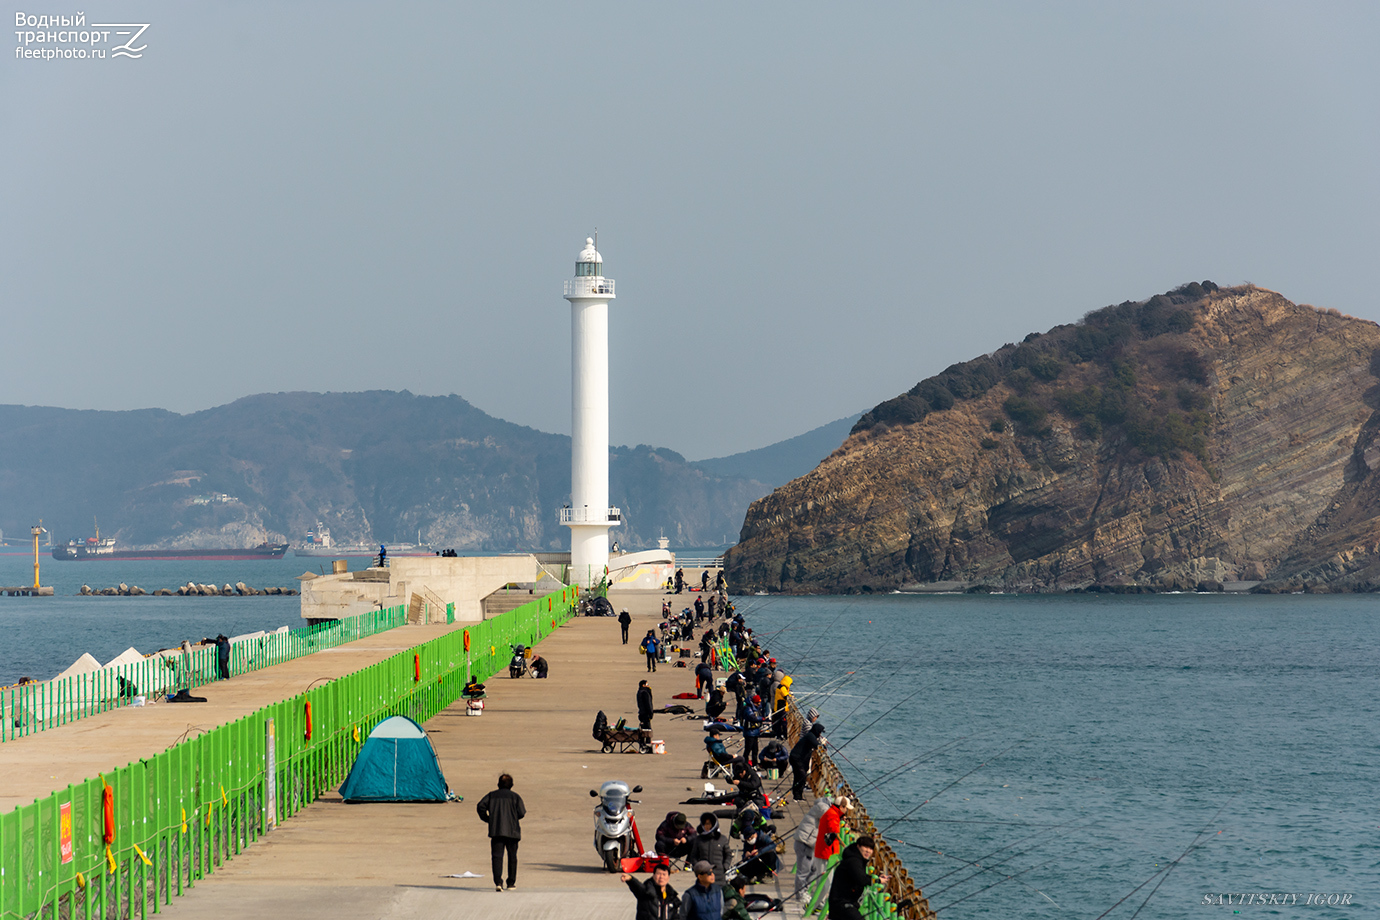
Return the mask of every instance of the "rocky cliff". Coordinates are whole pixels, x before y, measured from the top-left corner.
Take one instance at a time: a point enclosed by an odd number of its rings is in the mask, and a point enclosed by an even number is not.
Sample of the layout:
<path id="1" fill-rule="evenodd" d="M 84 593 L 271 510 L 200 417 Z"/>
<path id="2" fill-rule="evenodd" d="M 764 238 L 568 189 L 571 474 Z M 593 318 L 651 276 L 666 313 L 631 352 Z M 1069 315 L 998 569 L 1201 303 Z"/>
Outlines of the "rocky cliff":
<path id="1" fill-rule="evenodd" d="M 729 565 L 732 582 L 742 589 L 794 592 L 881 591 L 940 584 L 1038 591 L 1092 588 L 1175 590 L 1263 580 L 1265 590 L 1372 590 L 1380 583 L 1380 412 L 1380 327 L 1253 287 L 1222 289 L 1207 282 L 1092 312 L 1082 320 L 953 367 L 863 415 L 844 444 L 815 470 L 751 504 Z"/>

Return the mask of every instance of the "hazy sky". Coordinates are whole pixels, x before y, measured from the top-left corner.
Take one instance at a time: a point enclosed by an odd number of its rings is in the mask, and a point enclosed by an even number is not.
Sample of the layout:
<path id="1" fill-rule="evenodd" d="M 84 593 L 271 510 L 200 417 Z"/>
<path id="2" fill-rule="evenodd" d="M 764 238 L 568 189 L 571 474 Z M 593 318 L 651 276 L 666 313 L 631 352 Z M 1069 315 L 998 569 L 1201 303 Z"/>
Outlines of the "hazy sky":
<path id="1" fill-rule="evenodd" d="M 5 52 L 0 70 L 0 402 L 111 409 L 159 406 L 186 413 L 263 391 L 394 389 L 461 395 L 491 414 L 553 432 L 569 431 L 569 307 L 560 294 L 584 239 L 597 227 L 608 273 L 619 285 L 611 320 L 613 443 L 667 445 L 695 459 L 761 446 L 878 403 L 942 368 L 1110 303 L 1143 298 L 1189 280 L 1252 281 L 1297 300 L 1380 320 L 1371 278 L 1380 256 L 1380 7 L 1373 3 L 937 4 L 679 3 L 486 4 L 156 3 L 80 4 L 88 23 L 148 23 L 141 58 L 30 60 Z M 17 3 L 7 15 L 68 12 L 50 4 Z"/>

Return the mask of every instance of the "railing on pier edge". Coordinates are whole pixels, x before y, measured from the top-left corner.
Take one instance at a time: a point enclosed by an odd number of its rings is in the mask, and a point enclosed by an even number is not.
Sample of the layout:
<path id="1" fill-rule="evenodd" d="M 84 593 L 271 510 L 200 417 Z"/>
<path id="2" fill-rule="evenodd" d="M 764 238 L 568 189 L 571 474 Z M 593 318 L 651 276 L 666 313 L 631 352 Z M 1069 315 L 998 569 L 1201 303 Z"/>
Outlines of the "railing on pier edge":
<path id="1" fill-rule="evenodd" d="M 846 816 L 842 835 L 845 846 L 861 835 L 874 836 L 876 846 L 870 869 L 871 875 L 888 874 L 890 878 L 881 902 L 896 916 L 912 920 L 935 920 L 937 914 L 930 909 L 928 901 L 914 883 L 899 857 L 877 832 L 874 824 L 862 802 L 824 748 L 816 751 L 808 779 L 809 786 L 815 796 L 844 794 L 849 797 L 854 806 Z M 793 746 L 804 729 L 804 719 L 792 701 L 788 706 L 788 739 Z M 909 901 L 904 907 L 897 906 Z"/>
<path id="2" fill-rule="evenodd" d="M 0 690 L 0 742 L 46 730 L 107 710 L 132 704 L 135 696 L 151 697 L 183 687 L 197 688 L 220 680 L 216 647 L 198 645 L 187 657 L 178 651 L 88 673 Z M 407 614 L 406 606 L 397 606 L 313 626 L 263 636 L 233 644 L 229 670 L 232 676 L 275 665 L 405 625 Z"/>
<path id="3" fill-rule="evenodd" d="M 571 586 L 489 620 L 472 623 L 345 676 L 178 743 L 163 752 L 64 789 L 0 816 L 0 918 L 132 918 L 154 913 L 261 836 L 271 826 L 287 819 L 344 779 L 373 726 L 398 713 L 422 723 L 457 700 L 469 676 L 484 681 L 509 663 L 511 643 L 534 644 L 572 616 L 579 591 Z M 113 839 L 107 846 L 104 795 L 111 801 Z M 270 724 L 273 728 L 271 785 L 268 770 Z"/>
<path id="4" fill-rule="evenodd" d="M 722 569 L 724 565 L 724 559 L 723 555 L 712 557 L 675 557 L 675 564 L 678 569 L 707 569 L 711 570 Z"/>

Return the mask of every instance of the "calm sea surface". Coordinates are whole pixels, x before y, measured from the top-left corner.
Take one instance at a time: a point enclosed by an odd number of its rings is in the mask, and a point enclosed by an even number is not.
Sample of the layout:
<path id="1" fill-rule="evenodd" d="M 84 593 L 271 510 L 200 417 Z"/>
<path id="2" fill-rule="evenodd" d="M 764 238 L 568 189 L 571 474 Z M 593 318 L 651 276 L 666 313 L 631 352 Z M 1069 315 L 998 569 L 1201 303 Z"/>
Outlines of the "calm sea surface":
<path id="1" fill-rule="evenodd" d="M 84 583 L 95 589 L 116 586 L 122 582 L 149 590 L 177 587 L 190 581 L 221 585 L 242 582 L 255 587 L 298 587 L 295 576 L 330 564 L 326 559 L 288 557 L 266 561 L 58 561 L 41 556 L 41 583 L 54 586 L 56 596 L 36 598 L 0 596 L 0 686 L 11 684 L 23 675 L 45 680 L 62 671 L 86 651 L 104 663 L 131 646 L 144 653 L 177 645 L 183 639 L 196 640 L 222 632 L 231 636 L 262 629 L 302 626 L 299 597 L 73 597 Z M 0 585 L 32 584 L 32 557 L 0 555 Z"/>
<path id="2" fill-rule="evenodd" d="M 740 606 L 759 635 L 782 631 L 768 646 L 797 678 L 796 689 L 819 709 L 837 759 L 881 829 L 903 818 L 886 832 L 940 917 L 1097 917 L 1126 897 L 1107 917 L 1131 917 L 1162 879 L 1155 873 L 1179 860 L 1138 915 L 1149 919 L 1223 916 L 1380 917 L 1380 705 L 1380 598 L 1365 596 L 1155 596 L 1151 597 L 893 596 L 869 598 L 740 598 Z M 1204 906 L 1205 895 L 1297 892 L 1297 906 Z M 1352 893 L 1349 910 L 1306 905 L 1308 893 Z"/>

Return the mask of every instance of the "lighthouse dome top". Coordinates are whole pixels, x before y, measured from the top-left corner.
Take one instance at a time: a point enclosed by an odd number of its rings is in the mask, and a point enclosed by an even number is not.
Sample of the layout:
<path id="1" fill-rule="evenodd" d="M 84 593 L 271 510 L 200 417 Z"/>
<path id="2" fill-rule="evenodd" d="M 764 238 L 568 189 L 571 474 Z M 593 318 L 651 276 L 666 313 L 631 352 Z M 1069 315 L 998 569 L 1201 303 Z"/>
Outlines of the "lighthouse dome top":
<path id="1" fill-rule="evenodd" d="M 576 269 L 575 273 L 577 277 L 603 277 L 603 259 L 595 247 L 593 238 L 586 238 L 586 244 L 577 257 Z"/>

